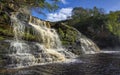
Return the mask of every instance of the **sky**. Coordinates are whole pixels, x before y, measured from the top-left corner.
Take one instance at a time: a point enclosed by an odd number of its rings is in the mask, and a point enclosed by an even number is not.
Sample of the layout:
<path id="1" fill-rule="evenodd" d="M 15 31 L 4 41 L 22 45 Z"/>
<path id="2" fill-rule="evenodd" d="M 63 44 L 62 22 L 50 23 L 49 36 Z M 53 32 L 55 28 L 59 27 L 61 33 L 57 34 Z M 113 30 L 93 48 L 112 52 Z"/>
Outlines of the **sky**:
<path id="1" fill-rule="evenodd" d="M 61 0 L 58 5 L 59 7 L 59 9 L 54 12 L 49 12 L 45 10 L 43 12 L 47 15 L 40 14 L 35 11 L 32 11 L 32 15 L 41 19 L 54 22 L 57 21 L 66 20 L 68 16 L 71 16 L 73 8 L 76 7 L 91 8 L 93 8 L 95 6 L 98 8 L 103 8 L 107 14 L 108 13 L 110 12 L 108 11 L 115 11 L 120 10 L 120 0 Z"/>

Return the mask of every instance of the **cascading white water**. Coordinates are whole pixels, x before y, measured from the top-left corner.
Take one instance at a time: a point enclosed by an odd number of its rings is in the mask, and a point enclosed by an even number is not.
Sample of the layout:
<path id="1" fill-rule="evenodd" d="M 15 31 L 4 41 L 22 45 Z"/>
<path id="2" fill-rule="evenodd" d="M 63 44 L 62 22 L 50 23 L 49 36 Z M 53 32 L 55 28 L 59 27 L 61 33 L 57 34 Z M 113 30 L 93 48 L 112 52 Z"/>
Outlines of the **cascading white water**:
<path id="1" fill-rule="evenodd" d="M 58 49 L 62 48 L 60 39 L 59 38 L 55 30 L 50 28 L 47 28 L 46 24 L 45 23 L 45 22 L 38 20 L 36 22 L 36 19 L 33 19 L 33 21 L 31 16 L 30 19 L 29 24 L 34 27 L 35 33 L 35 35 L 37 35 L 38 40 L 43 43 L 46 47 L 46 48 L 51 49 L 49 48 L 54 48 Z"/>
<path id="2" fill-rule="evenodd" d="M 87 54 L 94 54 L 99 52 L 99 48 L 90 40 L 87 38 L 80 38 L 81 43 L 81 47 L 84 53 Z"/>
<path id="3" fill-rule="evenodd" d="M 62 47 L 61 42 L 57 33 L 54 29 L 50 28 L 48 28 L 49 26 L 47 28 L 47 26 L 46 22 L 33 18 L 31 17 L 33 16 L 30 16 L 29 25 L 31 25 L 34 29 L 35 34 L 40 42 L 42 42 L 42 43 L 45 47 L 44 51 L 45 49 L 46 51 L 47 52 L 52 55 L 56 56 L 58 59 L 65 60 L 65 56 L 69 57 L 72 58 L 70 57 L 75 57 L 75 55 L 73 53 L 69 52 L 68 52 L 64 49 Z M 39 39 L 40 38 L 42 39 Z"/>
<path id="4" fill-rule="evenodd" d="M 13 13 L 10 18 L 11 18 L 12 26 L 13 26 L 14 38 L 12 42 L 11 43 L 10 49 L 10 53 L 9 55 L 12 61 L 11 64 L 12 62 L 12 64 L 8 66 L 17 67 L 29 66 L 36 65 L 45 63 L 50 63 L 55 62 L 64 61 L 68 58 L 72 58 L 77 57 L 74 54 L 62 48 L 61 42 L 58 35 L 54 29 L 48 28 L 46 22 L 42 21 L 38 19 L 36 19 L 33 18 L 33 20 L 31 16 L 28 24 L 33 27 L 33 32 L 35 33 L 34 36 L 38 37 L 36 38 L 39 42 L 34 43 L 31 45 L 37 49 L 32 48 L 29 44 L 30 43 L 28 43 L 22 39 L 25 35 L 25 31 L 26 25 L 20 21 L 17 17 L 17 15 L 20 13 Z"/>

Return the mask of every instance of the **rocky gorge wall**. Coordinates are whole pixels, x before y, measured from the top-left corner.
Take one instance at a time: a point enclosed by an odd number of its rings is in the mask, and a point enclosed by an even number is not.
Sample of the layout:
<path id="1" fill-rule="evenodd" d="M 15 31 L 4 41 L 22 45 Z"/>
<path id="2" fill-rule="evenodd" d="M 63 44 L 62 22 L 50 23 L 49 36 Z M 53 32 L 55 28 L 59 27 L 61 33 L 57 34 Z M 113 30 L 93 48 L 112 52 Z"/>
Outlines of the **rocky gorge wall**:
<path id="1" fill-rule="evenodd" d="M 45 21 L 43 21 L 37 18 L 34 17 L 33 16 L 31 21 L 35 20 L 36 21 L 42 21 L 40 22 L 44 24 L 42 25 L 46 25 L 49 29 L 51 27 L 56 29 L 62 42 L 62 45 L 69 50 L 77 54 L 85 53 L 85 51 L 95 51 L 95 52 L 99 51 L 99 48 L 94 44 L 96 43 L 94 43 L 89 39 L 82 34 L 74 28 L 67 25 L 62 24 L 60 23 L 56 23 L 53 25 L 52 23 Z M 36 36 L 31 35 L 34 33 L 31 33 L 31 26 L 29 26 L 28 22 L 30 17 L 31 16 L 27 15 L 20 13 L 18 16 L 18 17 L 22 22 L 26 24 L 27 27 L 28 25 L 28 29 L 25 30 L 30 30 L 30 32 L 28 35 L 27 32 L 25 33 L 23 37 L 25 40 L 32 41 L 37 41 L 36 38 Z M 1 40 L 11 39 L 13 37 L 12 26 L 11 28 L 10 24 L 6 25 L 0 24 L 1 28 L 0 26 L 1 36 Z M 85 48 L 82 47 L 84 44 Z"/>

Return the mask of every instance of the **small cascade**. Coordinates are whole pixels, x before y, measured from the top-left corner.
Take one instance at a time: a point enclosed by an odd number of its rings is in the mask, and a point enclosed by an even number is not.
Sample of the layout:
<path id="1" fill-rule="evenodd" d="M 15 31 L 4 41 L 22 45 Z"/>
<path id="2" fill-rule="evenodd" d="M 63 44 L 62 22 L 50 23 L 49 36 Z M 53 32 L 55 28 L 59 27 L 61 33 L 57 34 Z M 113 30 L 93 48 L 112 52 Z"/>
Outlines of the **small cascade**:
<path id="1" fill-rule="evenodd" d="M 35 38 L 39 41 L 37 42 L 33 42 L 29 43 L 29 42 L 23 40 L 23 36 L 26 36 L 25 33 L 26 24 L 22 22 L 22 21 L 17 18 L 17 15 L 20 13 L 18 12 L 16 13 L 12 13 L 11 17 L 12 27 L 13 25 L 14 38 L 11 42 L 11 45 L 9 51 L 10 49 L 9 55 L 8 53 L 10 60 L 10 65 L 7 66 L 12 67 L 23 67 L 35 65 L 42 64 L 57 62 L 62 62 L 66 60 L 67 59 L 71 58 L 75 58 L 76 56 L 72 53 L 68 51 L 67 50 L 62 48 L 61 42 L 57 33 L 54 29 L 50 28 L 50 27 L 49 23 L 47 23 L 38 19 L 32 18 L 32 16 L 30 16 L 30 19 L 28 25 L 30 25 L 32 28 L 33 33 L 34 33 L 33 35 L 37 37 Z"/>
<path id="2" fill-rule="evenodd" d="M 80 38 L 81 43 L 81 47 L 84 53 L 87 54 L 94 54 L 99 52 L 100 51 L 98 47 L 97 48 L 96 44 L 93 43 L 90 39 L 86 38 Z"/>

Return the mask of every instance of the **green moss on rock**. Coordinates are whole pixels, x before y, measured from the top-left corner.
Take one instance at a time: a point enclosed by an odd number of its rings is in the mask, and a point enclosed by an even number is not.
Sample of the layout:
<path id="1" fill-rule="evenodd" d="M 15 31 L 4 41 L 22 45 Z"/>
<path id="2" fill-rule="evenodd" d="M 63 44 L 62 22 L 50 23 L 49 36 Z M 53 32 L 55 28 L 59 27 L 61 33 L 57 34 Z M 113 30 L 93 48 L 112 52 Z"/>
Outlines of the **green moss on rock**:
<path id="1" fill-rule="evenodd" d="M 62 42 L 62 44 L 66 45 L 75 43 L 76 39 L 77 39 L 77 35 L 78 33 L 71 27 L 67 25 L 60 23 L 56 24 L 53 26 L 56 30 L 57 28 L 57 31 Z"/>
<path id="2" fill-rule="evenodd" d="M 29 33 L 25 33 L 23 36 L 23 39 L 31 41 L 35 41 L 36 40 L 36 36 L 34 36 L 34 35 Z"/>
<path id="3" fill-rule="evenodd" d="M 0 25 L 0 40 L 2 40 L 9 37 L 14 37 L 14 34 L 12 28 L 13 30 L 13 28 L 7 25 Z M 29 40 L 33 40 L 32 41 L 36 40 L 36 37 L 31 33 L 29 33 L 25 32 L 23 36 L 22 35 L 23 39 L 31 41 Z"/>
<path id="4" fill-rule="evenodd" d="M 0 36 L 0 41 L 6 39 L 2 36 Z"/>
<path id="5" fill-rule="evenodd" d="M 4 26 L 0 25 L 0 36 L 12 36 L 13 33 L 12 32 L 9 26 L 8 28 L 8 25 L 2 25 Z"/>

